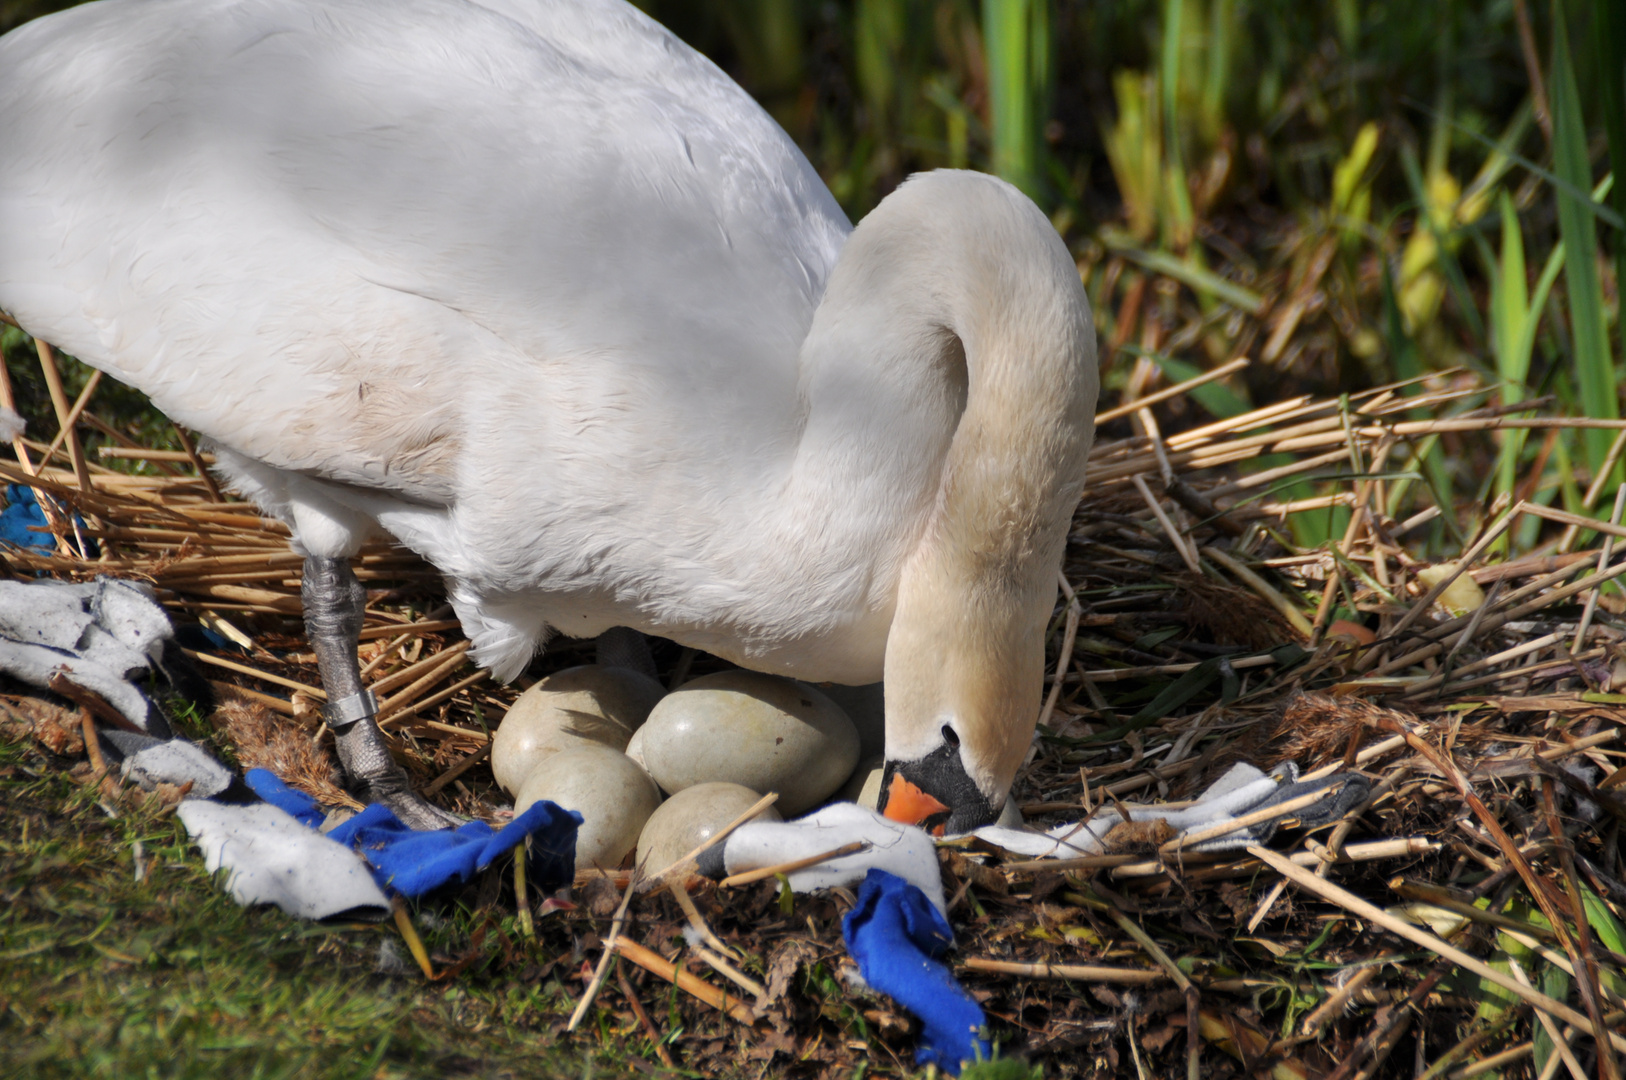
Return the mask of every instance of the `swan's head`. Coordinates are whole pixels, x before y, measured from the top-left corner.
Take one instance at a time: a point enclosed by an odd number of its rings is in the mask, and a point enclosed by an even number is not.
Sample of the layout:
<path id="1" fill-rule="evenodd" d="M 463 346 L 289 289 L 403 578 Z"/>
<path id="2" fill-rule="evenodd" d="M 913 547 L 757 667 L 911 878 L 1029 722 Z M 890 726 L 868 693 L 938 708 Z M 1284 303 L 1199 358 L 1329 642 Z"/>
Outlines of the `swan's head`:
<path id="1" fill-rule="evenodd" d="M 964 407 L 954 424 L 921 533 L 903 564 L 885 656 L 887 762 L 880 807 L 891 818 L 958 832 L 995 821 L 1032 740 L 1042 695 L 1045 630 L 1055 602 L 1057 574 L 1073 510 L 1081 494 L 1098 386 L 1093 320 L 1075 263 L 1042 211 L 1013 187 L 988 176 L 941 171 L 914 178 L 882 202 L 851 235 L 834 275 L 895 273 L 907 283 L 891 295 L 927 298 L 894 305 L 893 321 L 913 320 L 918 332 L 903 334 L 922 354 L 917 370 L 937 368 L 964 387 Z"/>
<path id="2" fill-rule="evenodd" d="M 1021 565 L 956 567 L 961 573 L 938 573 L 929 588 L 913 588 L 895 617 L 886 656 L 887 762 L 882 784 L 881 809 L 889 817 L 935 831 L 964 832 L 995 821 L 1030 744 L 1041 702 L 1045 631 L 1055 592 L 1056 560 L 1037 550 L 1030 561 L 1045 563 L 1046 574 L 1028 576 Z"/>

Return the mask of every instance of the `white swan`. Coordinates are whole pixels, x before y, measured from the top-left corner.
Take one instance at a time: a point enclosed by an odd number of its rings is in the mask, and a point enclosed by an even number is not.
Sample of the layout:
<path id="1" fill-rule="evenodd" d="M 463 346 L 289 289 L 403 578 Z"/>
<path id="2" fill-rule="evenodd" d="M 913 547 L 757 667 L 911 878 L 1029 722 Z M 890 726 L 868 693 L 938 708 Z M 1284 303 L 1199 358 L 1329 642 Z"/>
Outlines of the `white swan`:
<path id="1" fill-rule="evenodd" d="M 346 766 L 384 795 L 401 799 L 354 672 L 354 583 L 345 560 L 379 526 L 442 570 L 478 661 L 506 680 L 520 671 L 552 629 L 580 638 L 623 625 L 692 645 L 757 670 L 848 684 L 886 678 L 890 813 L 980 825 L 1001 807 L 1035 725 L 1056 570 L 1092 436 L 1097 383 L 1092 320 L 1074 263 L 1042 213 L 1013 187 L 983 175 L 940 171 L 910 179 L 853 230 L 807 161 L 764 111 L 712 64 L 622 0 L 104 0 L 29 23 L 0 41 L 0 304 L 29 331 L 144 391 L 173 418 L 208 435 L 234 487 L 289 524 L 307 559 L 306 608 Z"/>

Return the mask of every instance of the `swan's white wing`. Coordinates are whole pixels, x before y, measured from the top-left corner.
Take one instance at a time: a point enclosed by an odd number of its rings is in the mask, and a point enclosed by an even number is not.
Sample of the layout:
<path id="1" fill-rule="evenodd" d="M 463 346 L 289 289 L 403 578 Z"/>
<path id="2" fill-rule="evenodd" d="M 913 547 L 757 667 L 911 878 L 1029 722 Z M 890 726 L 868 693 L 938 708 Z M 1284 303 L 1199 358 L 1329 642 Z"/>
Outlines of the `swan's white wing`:
<path id="1" fill-rule="evenodd" d="M 810 166 L 772 120 L 716 68 L 620 0 L 483 0 L 108 0 L 27 25 L 0 43 L 0 303 L 31 330 L 148 392 L 171 415 L 258 460 L 444 504 L 459 498 L 460 456 L 497 388 L 523 384 L 596 402 L 627 392 L 646 410 L 749 413 L 749 401 L 792 401 L 796 352 L 849 225 Z"/>

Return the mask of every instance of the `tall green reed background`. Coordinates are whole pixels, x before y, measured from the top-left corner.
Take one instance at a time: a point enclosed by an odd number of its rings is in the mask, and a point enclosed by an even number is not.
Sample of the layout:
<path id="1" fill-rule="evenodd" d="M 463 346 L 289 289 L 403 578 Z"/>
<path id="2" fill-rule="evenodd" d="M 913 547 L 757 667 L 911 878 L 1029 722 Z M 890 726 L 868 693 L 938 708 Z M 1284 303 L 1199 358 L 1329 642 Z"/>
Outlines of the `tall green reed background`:
<path id="1" fill-rule="evenodd" d="M 1295 392 L 1345 393 L 1408 378 L 1407 395 L 1455 388 L 1464 395 L 1446 411 L 1496 407 L 1610 418 L 1619 415 L 1619 283 L 1626 275 L 1626 185 L 1612 184 L 1612 169 L 1626 159 L 1626 4 L 1616 0 L 1334 0 L 1316 5 L 1298 0 L 638 0 L 641 6 L 736 77 L 789 130 L 855 220 L 913 171 L 946 166 L 996 171 L 1036 198 L 1076 253 L 1103 332 L 1105 384 L 1113 391 L 1186 376 L 1243 354 L 1256 361 L 1248 371 L 1173 405 L 1175 424 L 1236 412 Z M 1449 502 L 1471 518 L 1501 499 L 1523 497 L 1593 513 L 1626 474 L 1609 431 L 1526 436 L 1514 430 L 1491 440 L 1444 435 L 1417 443 L 1388 494 L 1395 512 L 1426 498 Z M 1343 535 L 1337 511 L 1291 519 L 1301 543 Z M 62 5 L 58 0 L 0 0 L 0 30 Z M 1298 482 L 1295 496 L 1326 492 L 1331 479 Z M 1441 524 L 1433 539 L 1448 545 L 1460 539 Z M 7 339 L 11 359 L 27 344 Z"/>
<path id="2" fill-rule="evenodd" d="M 1396 380 L 1419 379 L 1402 393 L 1460 389 L 1448 413 L 1498 406 L 1516 416 L 1537 409 L 1610 419 L 1619 415 L 1619 284 L 1626 261 L 1626 188 L 1611 185 L 1611 168 L 1626 158 L 1626 5 L 1613 0 L 1445 0 L 1430 4 L 1280 0 L 722 0 L 645 0 L 644 7 L 739 78 L 798 139 L 850 215 L 861 216 L 912 170 L 948 166 L 996 171 L 1036 198 L 1077 253 L 1106 344 L 1104 371 L 1111 389 L 1189 375 L 1242 354 L 1256 361 L 1247 374 L 1206 390 L 1189 419 L 1233 412 L 1294 392 L 1349 393 Z M 1388 488 L 1397 513 L 1411 500 L 1447 500 L 1471 519 L 1516 496 L 1591 513 L 1626 475 L 1612 431 L 1564 432 L 1532 439 L 1515 430 L 1488 441 L 1448 436 L 1420 440 L 1405 465 L 1412 477 Z M 1343 535 L 1344 519 L 1335 512 L 1296 516 L 1291 524 L 1303 543 Z M 1299 481 L 1294 496 L 1330 491 L 1330 481 Z M 1449 545 L 1461 538 L 1440 524 L 1434 540 Z M 1529 529 L 1513 542 L 1527 548 L 1537 541 Z"/>

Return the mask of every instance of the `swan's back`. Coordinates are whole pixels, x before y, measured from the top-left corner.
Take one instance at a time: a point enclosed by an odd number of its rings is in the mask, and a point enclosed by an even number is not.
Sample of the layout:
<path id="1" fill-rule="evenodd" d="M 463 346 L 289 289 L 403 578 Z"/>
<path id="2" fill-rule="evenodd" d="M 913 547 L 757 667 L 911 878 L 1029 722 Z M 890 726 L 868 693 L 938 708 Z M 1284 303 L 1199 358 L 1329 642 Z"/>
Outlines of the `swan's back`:
<path id="1" fill-rule="evenodd" d="M 797 352 L 849 225 L 806 160 L 773 121 L 717 68 L 620 0 L 105 0 L 27 25 L 0 42 L 0 305 L 35 333 L 148 392 L 162 409 L 239 453 L 276 466 L 448 506 L 464 495 L 468 442 L 493 425 L 536 422 L 543 403 L 511 400 L 519 385 L 584 403 L 577 424 L 617 409 L 648 414 L 633 430 L 692 413 L 727 419 L 731 453 L 782 437 L 786 419 L 762 403 L 794 404 Z"/>

